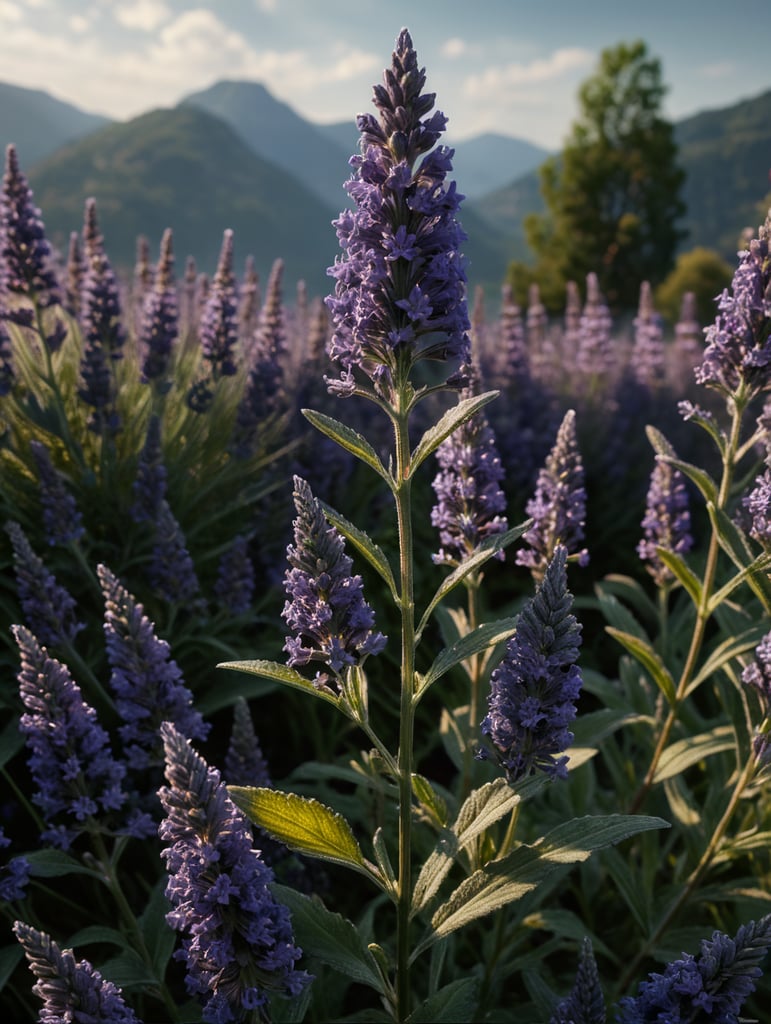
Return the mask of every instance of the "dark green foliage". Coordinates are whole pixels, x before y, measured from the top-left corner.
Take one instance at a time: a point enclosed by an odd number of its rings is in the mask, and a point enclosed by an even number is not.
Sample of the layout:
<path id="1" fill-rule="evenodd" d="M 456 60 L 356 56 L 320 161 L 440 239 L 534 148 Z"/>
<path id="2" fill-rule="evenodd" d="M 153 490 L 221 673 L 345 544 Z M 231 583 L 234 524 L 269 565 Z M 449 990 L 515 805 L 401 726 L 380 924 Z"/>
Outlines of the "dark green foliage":
<path id="1" fill-rule="evenodd" d="M 717 311 L 716 298 L 730 285 L 733 272 L 731 266 L 712 249 L 698 247 L 678 255 L 674 268 L 657 289 L 655 297 L 656 307 L 670 322 L 675 323 L 680 315 L 682 298 L 686 292 L 693 292 L 695 296 L 697 319 L 703 325 L 713 322 Z"/>
<path id="2" fill-rule="evenodd" d="M 530 215 L 525 224 L 527 239 L 536 256 L 536 278 L 545 277 L 541 295 L 549 307 L 561 302 L 567 280 L 582 280 L 588 272 L 597 272 L 601 288 L 612 308 L 634 308 L 642 279 L 657 284 L 671 266 L 681 233 L 677 223 L 685 209 L 679 196 L 684 176 L 678 165 L 672 126 L 659 115 L 665 91 L 658 59 L 651 57 L 642 41 L 603 50 L 597 72 L 582 85 L 579 94 L 580 113 L 561 156 L 547 161 L 541 169 L 541 186 L 548 212 L 543 215 Z"/>

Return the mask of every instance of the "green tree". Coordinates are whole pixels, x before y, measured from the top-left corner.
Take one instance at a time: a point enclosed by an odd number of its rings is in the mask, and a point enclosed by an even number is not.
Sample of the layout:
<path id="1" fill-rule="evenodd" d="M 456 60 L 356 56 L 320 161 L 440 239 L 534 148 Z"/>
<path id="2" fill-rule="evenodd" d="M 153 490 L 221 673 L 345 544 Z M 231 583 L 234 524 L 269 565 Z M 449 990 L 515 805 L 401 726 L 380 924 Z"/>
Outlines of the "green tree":
<path id="1" fill-rule="evenodd" d="M 703 247 L 697 247 L 678 256 L 674 268 L 655 291 L 655 302 L 657 309 L 673 323 L 677 321 L 680 312 L 683 295 L 690 291 L 695 295 L 697 316 L 701 324 L 705 326 L 713 321 L 717 312 L 716 298 L 732 283 L 733 268 L 713 250 Z"/>
<path id="2" fill-rule="evenodd" d="M 567 280 L 583 281 L 589 272 L 596 272 L 606 300 L 614 308 L 635 308 L 642 280 L 658 285 L 672 268 L 677 246 L 684 234 L 676 224 L 686 210 L 680 195 L 685 176 L 678 164 L 672 125 L 660 115 L 665 92 L 659 60 L 650 56 L 645 42 L 639 41 L 603 50 L 597 70 L 579 89 L 580 112 L 561 154 L 547 161 L 540 170 L 541 189 L 547 208 L 543 214 L 530 214 L 525 223 L 527 240 L 537 259 L 531 273 L 542 285 L 543 300 L 553 308 L 561 308 Z M 522 280 L 521 268 L 515 278 Z"/>

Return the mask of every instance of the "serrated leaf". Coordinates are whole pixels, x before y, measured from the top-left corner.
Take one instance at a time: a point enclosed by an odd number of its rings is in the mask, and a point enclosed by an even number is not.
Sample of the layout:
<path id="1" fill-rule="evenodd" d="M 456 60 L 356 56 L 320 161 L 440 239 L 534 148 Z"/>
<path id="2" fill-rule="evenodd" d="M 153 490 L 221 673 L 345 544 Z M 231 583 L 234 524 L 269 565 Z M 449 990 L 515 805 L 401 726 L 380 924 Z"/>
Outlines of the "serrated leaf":
<path id="1" fill-rule="evenodd" d="M 468 420 L 492 400 L 498 396 L 499 391 L 491 391 L 459 401 L 457 405 L 445 412 L 438 422 L 425 432 L 412 453 L 409 471 L 410 477 L 418 467 L 454 430 L 464 422 Z"/>
<path id="2" fill-rule="evenodd" d="M 47 848 L 41 850 L 33 851 L 23 854 L 28 864 L 30 876 L 47 878 L 64 876 L 68 874 L 83 874 L 98 878 L 102 877 L 96 871 L 85 866 L 65 852 L 54 849 Z"/>
<path id="3" fill-rule="evenodd" d="M 704 733 L 677 741 L 665 749 L 660 759 L 653 781 L 657 783 L 677 775 L 701 760 L 735 747 L 735 735 L 732 726 L 723 725 Z"/>
<path id="4" fill-rule="evenodd" d="M 516 617 L 483 624 L 468 634 L 462 637 L 455 643 L 441 651 L 422 680 L 420 687 L 416 692 L 413 699 L 416 703 L 433 683 L 453 667 L 468 658 L 508 638 L 515 632 L 517 621 Z"/>
<path id="5" fill-rule="evenodd" d="M 438 828 L 444 827 L 447 823 L 447 807 L 446 802 L 435 790 L 430 783 L 424 776 L 414 773 L 412 777 L 412 789 L 416 798 L 428 815 L 433 825 Z"/>
<path id="6" fill-rule="evenodd" d="M 638 637 L 614 628 L 607 625 L 606 631 L 618 641 L 646 670 L 672 707 L 676 700 L 676 689 L 672 677 L 661 658 L 649 643 Z"/>
<path id="7" fill-rule="evenodd" d="M 417 1008 L 407 1019 L 408 1024 L 460 1024 L 460 1022 L 472 1021 L 478 1004 L 477 989 L 477 981 L 473 978 L 462 978 L 452 982 L 432 995 Z"/>
<path id="8" fill-rule="evenodd" d="M 689 685 L 686 694 L 690 693 L 698 687 L 703 682 L 738 656 L 754 651 L 760 641 L 768 631 L 768 622 L 759 622 L 758 624 L 745 631 L 737 637 L 733 636 L 729 637 L 711 652 L 704 664 Z"/>
<path id="9" fill-rule="evenodd" d="M 371 878 L 376 877 L 366 869 L 364 857 L 350 826 L 343 816 L 316 800 L 269 788 L 229 786 L 228 791 L 236 804 L 251 820 L 291 849 L 322 859 L 352 867 Z"/>
<path id="10" fill-rule="evenodd" d="M 657 547 L 657 553 L 659 558 L 667 567 L 688 593 L 696 607 L 700 606 L 702 595 L 702 583 L 680 555 L 663 547 Z"/>
<path id="11" fill-rule="evenodd" d="M 291 888 L 274 883 L 271 888 L 279 901 L 288 907 L 291 914 L 293 931 L 298 944 L 305 954 L 316 957 L 341 973 L 384 994 L 381 976 L 373 957 L 359 933 L 352 923 L 339 914 L 329 911 L 318 898 L 304 895 Z"/>
<path id="12" fill-rule="evenodd" d="M 367 534 L 325 503 L 319 502 L 327 520 L 337 529 L 370 564 L 378 573 L 389 588 L 394 601 L 398 602 L 399 598 L 394 577 L 391 568 L 383 551 Z"/>
<path id="13" fill-rule="evenodd" d="M 393 491 L 393 481 L 390 475 L 380 460 L 375 450 L 361 434 L 346 425 L 327 415 L 314 410 L 303 409 L 302 413 L 309 422 L 317 429 L 378 473 Z"/>
<path id="14" fill-rule="evenodd" d="M 667 822 L 659 818 L 631 815 L 612 815 L 579 818 L 562 823 L 533 845 L 523 845 L 501 860 L 491 862 L 463 881 L 433 915 L 430 931 L 413 952 L 413 960 L 440 938 L 530 893 L 550 874 L 586 860 L 594 851 L 619 842 L 644 830 L 669 827 Z"/>
<path id="15" fill-rule="evenodd" d="M 432 613 L 443 599 L 469 576 L 507 546 L 520 537 L 532 525 L 532 520 L 528 519 L 523 523 L 505 532 L 486 538 L 474 552 L 470 555 L 445 578 L 432 598 L 422 616 L 416 631 L 416 643 L 419 641 Z"/>
<path id="16" fill-rule="evenodd" d="M 235 661 L 219 663 L 216 667 L 256 675 L 263 678 L 272 679 L 321 699 L 340 708 L 339 698 L 334 694 L 318 688 L 309 680 L 288 666 L 278 662 L 257 659 L 248 661 Z"/>

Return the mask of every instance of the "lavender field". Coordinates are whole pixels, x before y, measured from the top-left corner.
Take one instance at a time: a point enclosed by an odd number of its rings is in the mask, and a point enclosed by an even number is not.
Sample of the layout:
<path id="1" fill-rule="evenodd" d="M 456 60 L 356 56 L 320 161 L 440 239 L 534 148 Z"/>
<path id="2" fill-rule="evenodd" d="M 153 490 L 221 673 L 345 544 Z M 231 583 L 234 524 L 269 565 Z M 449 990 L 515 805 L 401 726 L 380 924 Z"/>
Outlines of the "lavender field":
<path id="1" fill-rule="evenodd" d="M 713 322 L 700 322 L 695 293 L 684 291 L 676 323 L 660 316 L 650 281 L 636 281 L 637 308 L 613 313 L 595 271 L 567 283 L 561 312 L 548 309 L 537 281 L 520 302 L 504 271 L 496 297 L 468 283 L 462 206 L 439 113 L 408 30 L 402 30 L 359 133 L 326 296 L 288 278 L 280 251 L 266 277 L 233 259 L 238 224 L 224 230 L 217 269 L 210 276 L 176 248 L 172 224 L 155 253 L 141 236 L 130 280 L 113 266 L 97 200 L 88 200 L 65 253 L 53 249 L 15 145 L 7 147 L 0 205 L 0 660 L 0 911 L 0 1006 L 3 1022 L 475 1022 L 665 1024 L 771 1020 L 771 984 L 763 969 L 771 937 L 771 799 L 771 212 L 738 253 L 731 285 L 715 299 Z"/>

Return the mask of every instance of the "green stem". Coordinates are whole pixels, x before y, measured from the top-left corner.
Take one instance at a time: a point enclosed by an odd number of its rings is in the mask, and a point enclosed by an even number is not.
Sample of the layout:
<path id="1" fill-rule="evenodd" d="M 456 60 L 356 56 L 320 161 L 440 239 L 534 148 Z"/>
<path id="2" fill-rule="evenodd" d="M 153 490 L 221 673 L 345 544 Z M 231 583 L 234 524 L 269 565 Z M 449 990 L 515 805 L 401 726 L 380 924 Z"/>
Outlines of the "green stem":
<path id="1" fill-rule="evenodd" d="M 756 764 L 755 754 L 751 753 L 737 781 L 726 808 L 707 845 L 698 863 L 679 890 L 678 895 L 659 922 L 654 931 L 632 961 L 619 983 L 618 993 L 622 994 L 630 983 L 636 976 L 643 961 L 654 948 L 659 939 L 665 932 L 678 913 L 687 902 L 707 871 L 714 857 L 721 845 L 726 831 L 744 790 L 755 774 Z"/>
<path id="2" fill-rule="evenodd" d="M 398 407 L 393 418 L 395 435 L 396 463 L 395 498 L 398 523 L 400 558 L 400 601 L 402 634 L 401 669 L 400 724 L 398 758 L 399 780 L 399 846 L 396 979 L 398 1021 L 405 1021 L 410 1012 L 410 979 L 409 975 L 411 888 L 412 769 L 414 718 L 414 670 L 415 626 L 413 548 L 409 435 L 408 430 L 408 412 Z"/>
<path id="3" fill-rule="evenodd" d="M 661 757 L 668 744 L 672 730 L 678 717 L 680 706 L 685 698 L 700 655 L 708 622 L 711 614 L 709 607 L 714 586 L 719 552 L 719 543 L 717 529 L 713 527 L 711 534 L 703 578 L 700 603 L 697 612 L 689 649 L 676 691 L 675 697 L 662 727 L 648 770 L 629 807 L 629 813 L 635 813 L 643 803 L 652 784 Z M 723 456 L 722 478 L 716 504 L 717 509 L 722 510 L 726 506 L 731 490 L 741 429 L 742 414 L 746 405 L 737 398 L 733 404 L 731 431 Z"/>
<path id="4" fill-rule="evenodd" d="M 154 964 L 135 915 L 129 904 L 117 875 L 116 867 L 106 848 L 98 823 L 94 821 L 90 830 L 91 838 L 103 879 L 117 905 L 118 911 L 127 929 L 136 950 L 157 982 L 158 992 L 169 1015 L 170 1024 L 180 1020 L 176 1004 L 162 979 L 157 978 Z"/>
<path id="5" fill-rule="evenodd" d="M 479 708 L 482 668 L 481 656 L 477 654 L 472 656 L 469 669 L 470 683 L 468 722 L 463 758 L 463 769 L 461 801 L 469 795 L 471 788 L 471 776 L 473 760 L 473 741 L 479 725 Z M 477 574 L 473 574 L 472 578 L 467 583 L 468 610 L 469 632 L 473 632 L 479 624 L 479 582 Z"/>

